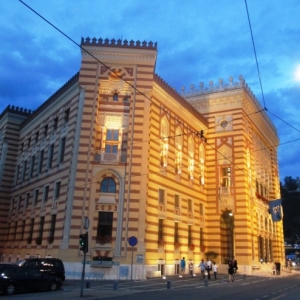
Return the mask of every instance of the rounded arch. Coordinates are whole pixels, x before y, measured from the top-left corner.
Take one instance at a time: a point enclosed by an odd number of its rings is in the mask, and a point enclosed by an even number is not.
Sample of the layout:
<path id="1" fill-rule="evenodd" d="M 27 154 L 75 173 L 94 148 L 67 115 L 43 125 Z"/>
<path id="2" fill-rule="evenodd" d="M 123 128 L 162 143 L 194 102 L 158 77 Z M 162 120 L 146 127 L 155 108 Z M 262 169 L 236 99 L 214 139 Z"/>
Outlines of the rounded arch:
<path id="1" fill-rule="evenodd" d="M 225 264 L 229 261 L 228 260 L 233 258 L 234 254 L 234 226 L 235 228 L 234 221 L 234 216 L 231 210 L 227 209 L 227 210 L 223 211 L 220 217 L 221 241 L 221 262 Z"/>

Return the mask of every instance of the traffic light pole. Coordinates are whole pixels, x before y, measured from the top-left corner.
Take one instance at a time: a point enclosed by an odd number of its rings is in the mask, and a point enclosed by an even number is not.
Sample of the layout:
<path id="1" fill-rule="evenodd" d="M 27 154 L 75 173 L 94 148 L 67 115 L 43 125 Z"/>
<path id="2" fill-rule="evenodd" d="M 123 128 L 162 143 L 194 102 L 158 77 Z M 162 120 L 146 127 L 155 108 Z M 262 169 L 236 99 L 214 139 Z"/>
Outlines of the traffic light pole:
<path id="1" fill-rule="evenodd" d="M 83 262 L 83 266 L 81 280 L 81 284 L 80 297 L 83 297 L 84 282 L 85 276 L 85 270 L 86 258 L 86 254 L 88 250 L 87 248 L 88 248 L 87 244 L 83 247 L 85 247 L 83 251 L 84 253 Z M 88 241 L 88 232 L 86 232 L 85 237 L 85 241 Z"/>

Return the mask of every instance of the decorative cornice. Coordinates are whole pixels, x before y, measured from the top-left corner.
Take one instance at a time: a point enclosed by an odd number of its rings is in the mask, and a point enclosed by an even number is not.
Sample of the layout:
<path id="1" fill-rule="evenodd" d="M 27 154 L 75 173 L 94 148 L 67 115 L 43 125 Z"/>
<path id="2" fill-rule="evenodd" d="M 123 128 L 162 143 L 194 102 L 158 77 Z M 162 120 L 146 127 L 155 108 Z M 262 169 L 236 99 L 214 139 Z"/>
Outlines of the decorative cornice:
<path id="1" fill-rule="evenodd" d="M 97 39 L 95 38 L 90 39 L 92 38 L 87 37 L 86 39 L 82 38 L 81 39 L 81 46 L 89 46 L 110 47 L 129 48 L 142 49 L 153 50 L 157 50 L 157 44 L 156 42 L 154 43 L 151 41 L 147 43 L 146 41 L 141 42 L 139 41 L 134 42 L 133 40 L 129 41 L 125 39 L 123 42 L 121 39 L 116 40 L 114 39 L 109 40 L 108 38 L 107 38 L 103 40 L 102 38 Z"/>
<path id="2" fill-rule="evenodd" d="M 183 97 L 173 88 L 167 83 L 159 76 L 156 74 L 154 74 L 154 81 L 164 89 L 173 97 L 179 102 L 188 110 L 198 118 L 206 127 L 208 126 L 208 122 L 206 118 L 198 111 Z"/>

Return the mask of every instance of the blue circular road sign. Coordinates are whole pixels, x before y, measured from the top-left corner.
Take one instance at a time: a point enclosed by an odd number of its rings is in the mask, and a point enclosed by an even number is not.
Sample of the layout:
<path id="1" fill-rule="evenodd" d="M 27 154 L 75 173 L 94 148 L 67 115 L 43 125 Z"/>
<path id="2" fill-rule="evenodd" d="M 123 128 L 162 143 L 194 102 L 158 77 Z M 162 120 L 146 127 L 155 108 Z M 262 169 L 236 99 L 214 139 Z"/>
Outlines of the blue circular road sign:
<path id="1" fill-rule="evenodd" d="M 131 236 L 128 240 L 129 243 L 132 247 L 136 245 L 137 243 L 137 238 L 135 236 Z"/>

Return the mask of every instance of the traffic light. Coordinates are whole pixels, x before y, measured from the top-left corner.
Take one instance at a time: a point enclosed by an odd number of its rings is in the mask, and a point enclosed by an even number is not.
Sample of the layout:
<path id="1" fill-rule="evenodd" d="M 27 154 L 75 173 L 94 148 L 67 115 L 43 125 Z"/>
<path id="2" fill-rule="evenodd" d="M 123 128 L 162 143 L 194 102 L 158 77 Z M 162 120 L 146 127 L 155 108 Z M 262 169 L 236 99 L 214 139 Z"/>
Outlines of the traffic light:
<path id="1" fill-rule="evenodd" d="M 82 234 L 78 237 L 80 238 L 79 240 L 80 250 L 84 252 L 85 253 L 89 252 L 88 251 L 88 233 L 84 233 L 86 234 Z"/>

